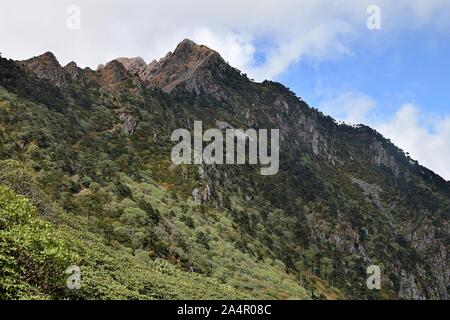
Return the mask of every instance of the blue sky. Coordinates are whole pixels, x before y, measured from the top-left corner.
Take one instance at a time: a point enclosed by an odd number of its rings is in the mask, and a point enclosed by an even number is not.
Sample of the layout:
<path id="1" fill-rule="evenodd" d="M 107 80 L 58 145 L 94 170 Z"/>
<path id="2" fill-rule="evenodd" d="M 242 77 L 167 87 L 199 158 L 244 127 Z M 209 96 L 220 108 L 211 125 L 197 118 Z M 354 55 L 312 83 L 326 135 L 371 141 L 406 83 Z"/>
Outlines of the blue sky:
<path id="1" fill-rule="evenodd" d="M 332 116 L 348 123 L 363 123 L 375 128 L 424 165 L 450 181 L 450 33 L 435 32 L 432 28 L 425 27 L 417 30 L 404 32 L 395 35 L 383 34 L 383 30 L 367 31 L 367 38 L 362 41 L 353 43 L 349 54 L 326 60 L 304 59 L 291 65 L 286 71 L 275 77 L 279 81 L 284 83 L 311 105 Z"/>
<path id="2" fill-rule="evenodd" d="M 420 30 L 415 32 L 406 32 L 393 38 L 387 36 L 380 47 L 380 41 L 365 41 L 353 45 L 352 54 L 325 61 L 319 61 L 312 59 L 306 59 L 293 65 L 275 79 L 289 87 L 313 106 L 320 107 L 322 101 L 327 94 L 326 90 L 351 91 L 360 92 L 376 99 L 379 106 L 373 113 L 381 120 L 389 118 L 400 104 L 408 102 L 422 106 L 424 112 L 437 116 L 443 116 L 450 115 L 450 36 L 446 34 L 433 34 L 433 30 Z M 380 36 L 370 33 L 382 33 L 383 30 L 367 31 L 369 37 L 376 38 Z"/>
<path id="3" fill-rule="evenodd" d="M 95 68 L 100 64 L 119 57 L 141 56 L 148 62 L 163 56 L 183 39 L 188 38 L 217 50 L 228 62 L 258 81 L 266 79 L 276 80 L 288 86 L 311 105 L 336 118 L 351 123 L 363 123 L 376 129 L 422 164 L 450 181 L 450 0 L 236 0 L 220 1 L 198 0 L 194 2 L 181 0 L 154 1 L 134 0 L 123 1 L 119 0 L 42 0 L 36 1 L 16 0 L 3 3 L 0 13 L 0 52 L 6 57 L 22 60 L 51 50 L 63 65 L 73 60 L 80 66 Z M 371 14 L 367 9 L 375 4 L 380 12 L 381 30 L 369 30 L 366 23 Z"/>

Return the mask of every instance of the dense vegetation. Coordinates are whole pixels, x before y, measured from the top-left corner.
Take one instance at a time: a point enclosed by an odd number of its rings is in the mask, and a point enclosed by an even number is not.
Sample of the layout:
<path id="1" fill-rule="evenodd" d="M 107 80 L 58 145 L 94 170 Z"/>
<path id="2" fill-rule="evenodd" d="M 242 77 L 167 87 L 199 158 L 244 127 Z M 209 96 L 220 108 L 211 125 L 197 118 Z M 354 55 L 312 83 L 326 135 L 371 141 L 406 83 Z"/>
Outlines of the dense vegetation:
<path id="1" fill-rule="evenodd" d="M 144 252 L 134 255 L 129 254 L 124 248 L 106 246 L 103 240 L 90 231 L 86 220 L 80 217 L 74 218 L 61 215 L 57 219 L 66 219 L 64 226 L 56 228 L 38 217 L 35 209 L 26 198 L 17 195 L 5 186 L 0 186 L 0 225 L 2 231 L 0 235 L 0 260 L 2 267 L 0 274 L 2 281 L 0 285 L 0 299 L 61 299 L 65 298 L 86 299 L 203 299 L 207 298 L 226 299 L 246 298 L 250 297 L 214 280 L 203 277 L 197 274 L 183 272 L 164 260 L 152 259 L 149 254 Z M 65 272 L 70 264 L 81 265 L 83 284 L 80 290 L 73 291 L 66 289 L 66 280 L 68 276 Z"/>

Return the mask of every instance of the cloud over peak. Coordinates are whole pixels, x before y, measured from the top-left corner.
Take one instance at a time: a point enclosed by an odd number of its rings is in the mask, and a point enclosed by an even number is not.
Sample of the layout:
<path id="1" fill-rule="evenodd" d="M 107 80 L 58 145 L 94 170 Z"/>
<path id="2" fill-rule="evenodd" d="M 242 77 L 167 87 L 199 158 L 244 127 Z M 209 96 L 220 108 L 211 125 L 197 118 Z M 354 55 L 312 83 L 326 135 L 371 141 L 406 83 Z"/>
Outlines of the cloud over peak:
<path id="1" fill-rule="evenodd" d="M 100 63 L 118 56 L 141 56 L 148 61 L 162 56 L 184 38 L 191 38 L 220 52 L 227 61 L 258 80 L 275 77 L 285 71 L 293 63 L 306 56 L 321 59 L 338 54 L 347 54 L 351 52 L 349 42 L 366 36 L 367 8 L 372 2 L 364 0 L 337 1 L 321 0 L 286 0 L 281 4 L 276 0 L 215 2 L 200 0 L 193 3 L 184 1 L 144 2 L 137 0 L 128 1 L 125 8 L 122 1 L 114 0 L 108 1 L 66 0 L 58 1 L 44 0 L 37 2 L 18 0 L 13 3 L 3 3 L 0 15 L 0 33 L 4 55 L 16 59 L 22 59 L 51 49 L 64 63 L 74 60 L 85 66 L 94 67 Z M 447 21 L 450 3 L 443 0 L 424 1 L 418 0 L 405 0 L 391 1 L 383 0 L 378 2 L 382 12 L 384 30 L 406 29 L 425 24 L 441 25 Z M 79 5 L 81 16 L 81 28 L 77 30 L 67 30 L 67 8 L 71 5 Z M 259 51 L 258 42 L 268 40 L 270 45 Z M 264 56 L 263 62 L 257 60 L 257 54 Z"/>

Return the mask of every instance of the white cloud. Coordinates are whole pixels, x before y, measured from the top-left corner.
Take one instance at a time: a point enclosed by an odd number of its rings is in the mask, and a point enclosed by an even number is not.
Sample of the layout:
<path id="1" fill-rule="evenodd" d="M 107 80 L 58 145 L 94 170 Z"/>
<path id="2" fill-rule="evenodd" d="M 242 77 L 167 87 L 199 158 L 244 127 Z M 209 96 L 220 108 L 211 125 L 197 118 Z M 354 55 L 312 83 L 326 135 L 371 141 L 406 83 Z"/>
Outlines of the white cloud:
<path id="1" fill-rule="evenodd" d="M 74 60 L 82 66 L 96 67 L 100 63 L 119 56 L 141 56 L 148 61 L 162 56 L 184 38 L 188 37 L 204 43 L 219 51 L 231 63 L 258 80 L 275 77 L 285 71 L 293 63 L 304 57 L 320 59 L 351 52 L 349 42 L 366 36 L 367 5 L 373 4 L 373 0 L 286 0 L 282 2 L 275 0 L 237 0 L 221 1 L 199 0 L 194 2 L 178 0 L 172 1 L 155 1 L 129 0 L 125 2 L 117 0 L 63 0 L 59 1 L 47 0 L 34 1 L 17 0 L 3 2 L 0 14 L 0 35 L 3 55 L 17 59 L 24 59 L 51 49 L 64 64 Z M 393 30 L 409 29 L 426 24 L 436 25 L 445 31 L 449 24 L 450 2 L 445 0 L 380 0 L 376 2 L 382 8 L 383 30 L 387 35 Z M 71 31 L 66 28 L 67 7 L 73 4 L 81 7 L 81 31 Z M 266 58 L 263 64 L 255 64 L 256 45 L 257 39 L 269 39 L 270 46 L 265 48 Z"/>
<path id="2" fill-rule="evenodd" d="M 439 174 L 444 178 L 450 181 L 450 117 L 446 117 L 428 120 L 427 116 L 421 113 L 418 107 L 411 104 L 404 104 L 397 112 L 393 118 L 388 123 L 375 125 L 376 129 L 400 148 L 409 153 L 412 158 L 418 160 L 420 164 L 430 169 Z"/>
<path id="3" fill-rule="evenodd" d="M 319 109 L 335 118 L 336 120 L 343 121 L 349 124 L 358 124 L 370 122 L 369 118 L 371 110 L 372 112 L 376 106 L 376 101 L 371 97 L 358 92 L 348 91 L 346 92 L 334 93 L 328 94 L 324 101 L 319 104 Z"/>
<path id="4" fill-rule="evenodd" d="M 243 71 L 248 66 L 254 63 L 253 57 L 255 53 L 255 47 L 252 43 L 252 39 L 249 35 L 245 35 L 229 32 L 219 35 L 212 32 L 208 29 L 199 29 L 194 32 L 192 36 L 192 40 L 198 43 L 203 44 L 215 49 L 217 51 L 224 57 L 235 67 Z"/>

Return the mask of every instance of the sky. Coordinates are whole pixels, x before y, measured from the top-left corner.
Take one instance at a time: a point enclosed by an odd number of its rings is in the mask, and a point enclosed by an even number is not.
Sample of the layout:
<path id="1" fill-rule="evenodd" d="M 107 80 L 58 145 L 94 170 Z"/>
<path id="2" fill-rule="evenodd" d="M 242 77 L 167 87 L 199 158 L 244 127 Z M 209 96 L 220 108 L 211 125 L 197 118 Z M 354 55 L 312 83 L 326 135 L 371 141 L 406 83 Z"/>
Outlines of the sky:
<path id="1" fill-rule="evenodd" d="M 59 0 L 9 1 L 1 0 L 0 13 L 0 51 L 5 58 L 25 59 L 51 50 L 63 65 L 73 60 L 80 66 L 93 68 L 115 58 L 141 56 L 148 62 L 163 56 L 183 39 L 188 38 L 217 50 L 230 64 L 238 68 L 257 81 L 267 79 L 282 82 L 311 105 L 341 121 L 351 124 L 363 123 L 376 129 L 417 160 L 446 179 L 450 180 L 450 0 L 278 0 L 178 1 Z"/>

